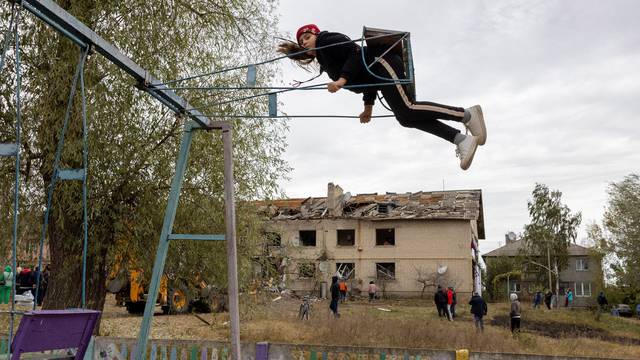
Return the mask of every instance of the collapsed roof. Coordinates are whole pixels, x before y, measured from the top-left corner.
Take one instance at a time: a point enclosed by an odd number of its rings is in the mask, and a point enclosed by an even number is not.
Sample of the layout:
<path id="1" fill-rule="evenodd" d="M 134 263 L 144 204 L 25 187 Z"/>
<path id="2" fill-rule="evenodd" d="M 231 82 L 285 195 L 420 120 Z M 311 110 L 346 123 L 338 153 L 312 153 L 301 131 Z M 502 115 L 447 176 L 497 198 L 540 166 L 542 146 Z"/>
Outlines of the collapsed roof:
<path id="1" fill-rule="evenodd" d="M 340 187 L 329 182 L 327 197 L 311 197 L 305 198 L 257 201 L 258 211 L 265 214 L 272 220 L 307 220 L 336 218 L 351 219 L 384 220 L 436 219 L 459 220 L 477 220 L 478 238 L 484 239 L 484 222 L 483 217 L 482 194 L 481 190 L 460 190 L 407 193 L 399 194 L 395 193 L 377 194 L 360 194 L 353 196 L 348 192 L 344 193 Z"/>

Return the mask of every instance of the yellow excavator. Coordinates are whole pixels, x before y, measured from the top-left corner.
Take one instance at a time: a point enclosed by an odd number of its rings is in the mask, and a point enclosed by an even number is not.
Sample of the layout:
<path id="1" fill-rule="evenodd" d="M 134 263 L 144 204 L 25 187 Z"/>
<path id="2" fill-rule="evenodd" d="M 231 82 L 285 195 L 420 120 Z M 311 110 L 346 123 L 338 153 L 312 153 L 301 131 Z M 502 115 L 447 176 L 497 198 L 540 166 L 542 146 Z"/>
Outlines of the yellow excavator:
<path id="1" fill-rule="evenodd" d="M 226 295 L 221 293 L 217 288 L 207 284 L 197 272 L 192 279 L 186 279 L 165 273 L 161 279 L 158 296 L 155 300 L 156 304 L 160 306 L 164 314 L 182 314 L 194 311 L 202 313 L 219 312 L 227 311 Z M 143 271 L 140 267 L 135 267 L 130 263 L 128 269 L 121 266 L 118 260 L 107 280 L 107 291 L 116 295 L 116 301 L 118 305 L 125 306 L 128 312 L 132 314 L 140 314 L 144 312 L 148 296 L 145 290 L 147 286 Z"/>

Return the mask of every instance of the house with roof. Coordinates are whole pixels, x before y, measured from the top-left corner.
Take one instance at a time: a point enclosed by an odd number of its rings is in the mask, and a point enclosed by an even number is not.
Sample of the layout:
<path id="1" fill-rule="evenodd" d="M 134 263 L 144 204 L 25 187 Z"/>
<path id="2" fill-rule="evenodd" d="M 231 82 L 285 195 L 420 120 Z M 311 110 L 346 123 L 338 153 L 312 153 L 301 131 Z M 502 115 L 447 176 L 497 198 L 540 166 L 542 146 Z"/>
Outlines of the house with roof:
<path id="1" fill-rule="evenodd" d="M 271 243 L 275 254 L 282 260 L 279 264 L 287 287 L 295 292 L 321 294 L 336 274 L 345 278 L 353 292 L 365 292 L 371 280 L 386 294 L 397 296 L 419 296 L 426 290 L 430 295 L 436 286 L 454 286 L 460 296 L 469 297 L 474 290 L 481 291 L 478 240 L 485 238 L 481 190 L 460 190 L 406 193 L 366 194 L 352 195 L 329 182 L 326 197 L 260 201 L 256 204 L 259 210 L 269 218 L 270 231 L 276 240 Z"/>
<path id="2" fill-rule="evenodd" d="M 561 270 L 559 276 L 560 306 L 564 305 L 564 295 L 570 288 L 574 294 L 574 306 L 580 307 L 593 305 L 597 296 L 596 291 L 596 286 L 600 281 L 602 274 L 600 261 L 590 255 L 590 249 L 576 244 L 570 244 L 568 248 L 569 261 L 567 267 Z M 510 292 L 514 292 L 528 297 L 535 293 L 536 289 L 548 288 L 548 281 L 546 277 L 542 280 L 534 275 L 543 271 L 546 275 L 546 270 L 534 264 L 527 264 L 523 269 L 521 279 L 510 279 L 508 284 L 501 285 L 508 287 Z M 523 240 L 518 240 L 507 235 L 505 245 L 487 253 L 482 256 L 485 263 L 489 264 L 499 258 L 515 258 L 522 255 L 524 244 Z"/>

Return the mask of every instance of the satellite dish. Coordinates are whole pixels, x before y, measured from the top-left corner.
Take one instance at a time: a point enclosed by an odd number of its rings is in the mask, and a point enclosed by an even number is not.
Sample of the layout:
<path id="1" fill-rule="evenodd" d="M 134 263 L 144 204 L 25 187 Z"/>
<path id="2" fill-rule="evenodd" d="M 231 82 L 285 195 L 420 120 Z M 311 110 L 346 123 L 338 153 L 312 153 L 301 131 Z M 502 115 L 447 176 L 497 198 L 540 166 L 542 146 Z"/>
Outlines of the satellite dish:
<path id="1" fill-rule="evenodd" d="M 516 234 L 513 232 L 511 231 L 507 233 L 507 238 L 511 241 L 515 241 L 516 239 Z"/>
<path id="2" fill-rule="evenodd" d="M 439 266 L 437 270 L 437 273 L 441 275 L 445 274 L 447 272 L 448 268 L 446 265 L 441 265 L 443 266 Z"/>
<path id="3" fill-rule="evenodd" d="M 326 262 L 320 262 L 318 266 L 319 270 L 324 273 L 326 273 L 328 270 L 328 263 Z"/>

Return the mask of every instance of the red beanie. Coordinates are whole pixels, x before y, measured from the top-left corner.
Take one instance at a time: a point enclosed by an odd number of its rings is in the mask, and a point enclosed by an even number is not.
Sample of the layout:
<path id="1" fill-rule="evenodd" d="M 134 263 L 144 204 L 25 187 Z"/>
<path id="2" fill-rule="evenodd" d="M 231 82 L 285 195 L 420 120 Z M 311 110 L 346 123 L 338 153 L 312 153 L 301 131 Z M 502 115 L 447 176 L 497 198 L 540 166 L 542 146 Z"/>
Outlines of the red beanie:
<path id="1" fill-rule="evenodd" d="M 296 36 L 296 40 L 300 43 L 300 37 L 305 33 L 311 33 L 317 35 L 320 31 L 320 29 L 314 24 L 308 24 L 301 27 L 297 30 Z"/>

